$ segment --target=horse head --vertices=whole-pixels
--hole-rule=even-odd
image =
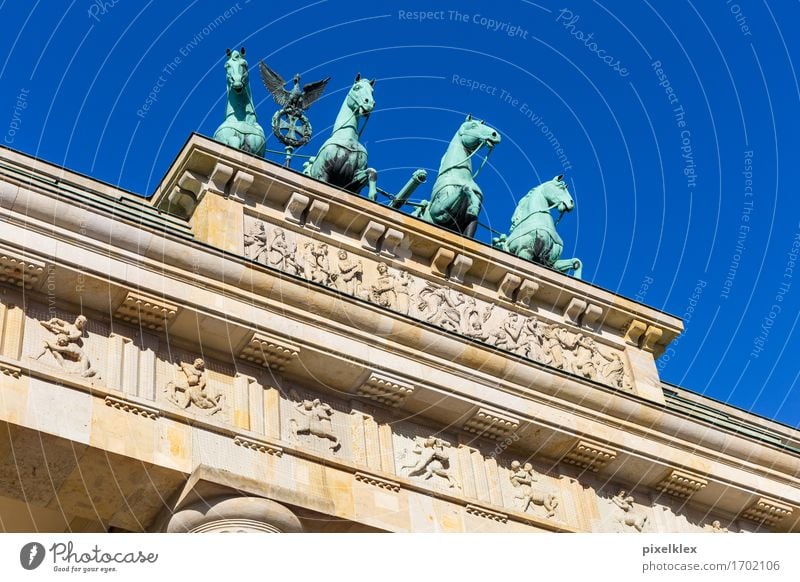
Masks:
[[[375,79],[370,80],[361,78],[360,73],[356,77],[353,85],[348,93],[346,100],[347,105],[356,115],[365,116],[369,115],[373,110],[375,103],[373,96],[373,90],[375,83]]]
[[[547,182],[543,183],[540,187],[542,190],[542,194],[549,208],[555,208],[560,212],[569,212],[573,210],[575,206],[573,199],[568,190],[567,184],[563,180],[563,175],[560,175]]]
[[[228,88],[240,95],[249,84],[248,62],[244,59],[245,49],[243,46],[240,51],[227,49],[228,59],[225,64]]]
[[[501,142],[500,134],[493,128],[487,125],[481,120],[474,119],[469,114],[466,119],[461,125],[458,132],[462,144],[468,152],[472,152],[483,145],[487,145],[490,149]]]

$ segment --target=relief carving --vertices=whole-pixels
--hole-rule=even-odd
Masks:
[[[518,314],[514,312],[508,312],[499,329],[492,334],[491,339],[494,346],[512,352],[516,352],[522,348],[524,344],[524,339],[522,335],[523,329],[523,325]]]
[[[419,456],[414,463],[402,465],[401,470],[408,469],[407,476],[412,477],[420,476],[426,481],[435,475],[445,480],[451,488],[461,488],[450,472],[449,456],[445,449],[446,443],[440,439],[433,437],[423,439],[417,439],[416,445],[410,452]]]
[[[73,324],[55,317],[47,321],[39,321],[40,325],[56,336],[53,340],[44,340],[41,352],[35,356],[36,361],[49,352],[64,371],[71,374],[78,374],[82,377],[88,378],[93,377],[99,377],[96,370],[92,368],[90,360],[84,349],[83,337],[88,320],[84,315],[78,315]]]
[[[338,249],[335,257],[329,258],[329,245],[319,241],[307,240],[302,243],[303,251],[299,257],[297,245],[282,228],[274,227],[266,228],[264,222],[255,221],[244,236],[245,252],[253,260],[293,275],[299,275],[313,282],[334,288],[344,294],[367,300],[380,306],[406,315],[410,314],[439,327],[488,344],[563,371],[622,390],[633,390],[631,375],[623,356],[612,348],[602,347],[591,337],[582,333],[574,333],[559,324],[543,322],[535,317],[525,317],[506,308],[497,309],[494,303],[479,300],[446,286],[425,282],[417,288],[414,278],[404,269],[393,271],[386,262],[373,263],[378,275],[365,281],[365,263],[345,249]],[[524,280],[520,287],[520,294],[524,288],[535,291],[535,284]],[[451,250],[442,255],[442,260],[456,256]],[[379,229],[370,235],[380,236],[383,231]],[[576,311],[571,306],[567,311]]]
[[[614,519],[621,527],[624,532],[626,527],[632,528],[638,532],[642,532],[647,522],[647,516],[635,510],[633,504],[634,498],[627,494],[626,490],[620,490],[618,494],[612,497],[611,501],[616,506],[617,510],[614,515]]]
[[[397,299],[395,307],[395,311],[408,316],[410,304],[410,294],[409,289],[413,279],[407,271],[403,269],[400,271],[399,276],[396,282],[396,290]]]
[[[333,411],[330,405],[321,402],[318,398],[311,400],[303,400],[294,405],[300,416],[290,419],[290,424],[293,436],[295,440],[304,435],[330,440],[330,450],[337,451],[341,446],[339,439],[334,433],[332,421]]]
[[[555,516],[559,501],[555,494],[539,491],[535,491],[533,486],[538,480],[538,475],[529,462],[523,465],[518,461],[513,461],[511,465],[510,481],[516,490],[514,498],[518,501],[523,512],[527,512],[529,508],[536,506],[542,506],[546,511],[546,517],[550,518]]]
[[[263,222],[258,221],[254,223],[244,236],[245,256],[255,261],[263,264],[267,264],[266,255],[267,257],[267,236],[265,226]]]
[[[180,408],[187,409],[192,405],[210,415],[215,414],[221,410],[224,404],[225,396],[221,393],[212,393],[207,386],[205,363],[203,359],[197,357],[192,364],[181,362],[177,367],[176,380],[168,383],[165,389],[168,400]]]
[[[429,283],[419,292],[419,302],[417,307],[425,320],[444,329],[456,332],[462,332],[462,315],[460,308],[465,302],[463,293],[457,293],[448,287],[441,287]]]
[[[378,277],[371,287],[369,297],[372,302],[384,307],[391,309],[396,309],[398,298],[397,288],[398,286],[397,278],[389,272],[388,264],[381,262],[377,266]]]
[[[254,224],[245,235],[244,239],[245,251],[246,256],[262,264],[276,268],[291,275],[300,275],[302,271],[296,260],[297,250],[296,244],[287,240],[285,230],[278,228],[272,228],[268,236],[264,223],[259,221]]]
[[[485,329],[485,325],[492,315],[495,305],[490,303],[482,310],[477,307],[477,303],[473,297],[466,297],[463,315],[463,319],[465,328],[462,332],[468,337],[482,341],[487,341],[490,337],[489,332]]]
[[[334,285],[337,290],[346,294],[359,297],[362,295],[363,266],[360,260],[350,258],[348,252],[343,249],[339,249],[337,253],[338,260],[337,265],[338,272],[333,275]]]
[[[328,247],[327,243],[309,241],[304,244],[304,276],[312,282],[328,286],[332,283],[332,275],[328,255]]]

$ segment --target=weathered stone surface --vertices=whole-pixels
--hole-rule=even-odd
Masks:
[[[119,528],[132,531],[163,530],[170,515],[190,508],[200,494],[226,500],[224,521],[204,521],[209,512],[192,513],[197,531],[282,529],[247,505],[273,503],[291,509],[288,521],[314,531],[703,531],[713,520],[729,531],[797,531],[798,455],[768,442],[797,442],[798,432],[661,383],[654,359],[681,329],[677,319],[377,205],[367,207],[348,194],[195,136],[164,180],[151,204],[65,170],[63,179],[92,197],[92,209],[62,201],[59,194],[30,185],[17,188],[9,212],[16,216],[0,234],[2,248],[25,243],[27,261],[47,265],[59,291],[54,312],[35,287],[23,299],[15,281],[0,282],[0,499],[29,504],[49,527]],[[71,342],[81,351],[62,366],[45,343],[59,336],[41,323],[60,318],[69,333],[80,315],[87,324]],[[205,381],[211,393],[225,395],[218,411],[174,403],[193,388],[189,375]],[[745,430],[713,429],[697,410],[715,410]],[[2,150],[3,162],[37,173],[41,168],[17,153]],[[201,373],[180,371],[200,358],[205,362]],[[93,376],[71,368],[85,356]],[[153,207],[180,209],[179,216],[156,212]],[[140,259],[132,263],[119,259],[132,253]],[[117,205],[125,195],[127,215]]]

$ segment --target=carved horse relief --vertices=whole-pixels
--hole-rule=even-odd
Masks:
[[[367,149],[358,141],[369,116],[374,107],[373,91],[375,80],[361,79],[360,73],[347,95],[337,116],[331,136],[323,144],[315,157],[310,158],[304,165],[304,174],[354,193],[358,195],[365,185],[369,184],[368,198],[375,200],[377,193],[377,171],[367,167]],[[359,130],[360,119],[366,120]]]
[[[214,133],[214,139],[227,145],[263,157],[265,152],[266,142],[264,131],[257,122],[249,81],[248,63],[244,58],[246,48],[242,47],[240,51],[227,50],[228,59],[225,64],[227,83],[227,100],[225,120]]]
[[[501,138],[497,131],[480,121],[468,116],[458,129],[441,161],[437,179],[434,184],[430,201],[425,204],[421,214],[422,219],[472,238],[476,232],[483,194],[475,181],[478,171],[473,175],[471,158],[485,145],[491,153],[492,148],[500,142]]]
[[[512,217],[510,231],[507,237],[503,235],[494,241],[495,245],[524,259],[550,267],[564,273],[573,270],[576,278],[580,279],[582,274],[582,263],[578,258],[561,259],[564,245],[556,230],[554,221],[550,211],[556,209],[562,214],[574,210],[574,202],[561,175],[532,189],[520,201]]]

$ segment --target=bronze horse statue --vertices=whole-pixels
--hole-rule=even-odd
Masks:
[[[227,99],[225,120],[214,133],[214,139],[232,147],[263,157],[265,152],[266,140],[264,132],[257,120],[249,82],[249,73],[248,64],[244,57],[246,48],[242,47],[240,51],[227,50],[228,59],[225,64],[227,84]]]
[[[477,173],[473,174],[471,158],[485,145],[491,153],[493,147],[499,143],[501,138],[497,131],[481,121],[468,116],[452,139],[441,161],[437,179],[434,184],[430,201],[424,204],[421,214],[422,219],[462,234],[470,238],[474,236],[478,225],[478,218],[482,204],[482,192],[475,181]]]
[[[315,157],[310,158],[304,165],[304,174],[357,194],[362,190],[365,185],[369,184],[369,198],[373,200],[377,197],[377,171],[367,167],[367,149],[358,141],[364,126],[359,129],[359,123],[362,118],[366,121],[374,107],[373,91],[375,80],[362,79],[359,73],[344,101],[337,116],[331,136],[323,144]]]
[[[530,190],[520,201],[512,217],[510,233],[494,239],[494,246],[512,253],[524,259],[550,267],[564,273],[573,270],[576,278],[580,279],[582,274],[582,263],[578,258],[561,259],[564,245],[556,230],[551,210],[556,209],[562,214],[573,211],[575,205],[561,174],[552,179]]]

